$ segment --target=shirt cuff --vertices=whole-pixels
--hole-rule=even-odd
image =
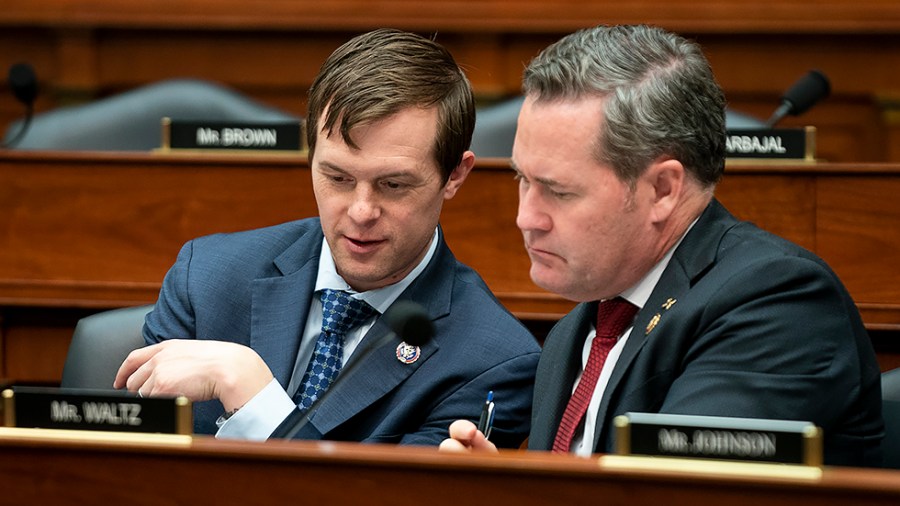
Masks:
[[[274,377],[269,384],[229,418],[220,417],[217,421],[218,430],[215,437],[223,439],[240,439],[254,441],[265,441],[289,414],[298,407]]]

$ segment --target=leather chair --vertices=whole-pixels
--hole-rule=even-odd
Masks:
[[[900,469],[900,367],[883,373],[881,378],[882,384],[883,414],[885,424],[885,436],[882,445],[884,460],[884,467],[896,469]]]
[[[130,352],[145,345],[142,333],[145,316],[152,309],[153,304],[105,311],[83,318],[77,323],[65,362],[61,383],[61,387],[113,390],[113,382],[120,366]]]
[[[517,120],[524,98],[520,96],[477,110],[476,121],[471,145],[471,149],[477,157],[495,157],[510,158],[517,125]]]
[[[81,105],[60,108],[35,115],[29,128],[15,148],[22,150],[63,150],[146,151],[161,147],[161,119],[166,116],[177,120],[255,122],[299,121],[300,118],[253,100],[231,89],[212,82],[193,79],[174,79],[156,83]],[[6,132],[7,140],[18,132],[22,124],[21,120],[10,125]]]

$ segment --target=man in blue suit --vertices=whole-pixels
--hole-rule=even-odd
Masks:
[[[524,78],[525,101],[521,111],[511,160],[519,178],[520,200],[517,220],[532,262],[531,277],[540,286],[581,303],[555,326],[545,341],[536,379],[529,448],[586,455],[614,450],[613,418],[628,411],[811,421],[823,429],[825,464],[878,465],[882,432],[879,366],[855,305],[836,275],[814,254],[735,218],[714,197],[715,186],[723,175],[725,148],[725,99],[699,46],[661,29],[644,26],[603,26],[576,32],[544,50],[527,68]],[[492,446],[468,421],[455,422],[443,449],[493,450]],[[613,319],[623,324],[611,329]]]
[[[477,274],[453,258],[438,224],[442,203],[457,193],[473,166],[475,156],[468,149],[474,126],[474,103],[470,85],[448,51],[431,40],[397,30],[378,30],[357,37],[337,49],[324,64],[310,91],[307,130],[311,175],[320,216],[257,230],[199,238],[186,244],[166,277],[156,306],[147,318],[143,333],[150,346],[132,353],[120,369],[115,385],[146,396],[184,394],[195,402],[195,431],[226,437],[266,439],[283,420],[301,415],[308,420],[297,438],[436,445],[447,436],[447,425],[456,418],[476,418],[489,390],[503,405],[496,412],[494,439],[503,446],[518,446],[527,434],[533,381],[540,350],[530,333],[500,305]],[[396,300],[418,301],[434,324],[435,337],[419,347],[395,340],[369,354],[347,377],[333,383],[341,368],[390,331],[380,317]],[[351,323],[334,324],[337,318],[353,314],[360,317]]]

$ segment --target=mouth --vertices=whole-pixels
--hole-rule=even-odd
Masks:
[[[532,259],[547,259],[556,258],[558,259],[563,258],[558,255],[550,251],[537,248],[532,245],[526,244],[526,250],[529,255]]]
[[[382,244],[387,242],[383,239],[377,240],[373,240],[357,238],[353,238],[348,236],[344,236],[345,241],[347,242],[351,251],[359,253],[368,253],[378,248]]]

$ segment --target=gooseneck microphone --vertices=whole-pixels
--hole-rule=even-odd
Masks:
[[[428,342],[434,336],[434,327],[431,320],[420,305],[407,299],[395,301],[384,315],[386,322],[391,330],[369,345],[359,354],[355,353],[351,359],[328,389],[305,411],[295,409],[273,432],[269,439],[292,439],[310,420],[309,415],[314,414],[326,400],[332,392],[338,390],[339,383],[352,375],[359,364],[365,362],[373,352],[393,340],[398,339],[412,346],[420,346]]]
[[[823,73],[817,70],[811,70],[786,91],[781,98],[782,102],[766,123],[766,127],[771,128],[785,116],[790,114],[795,116],[803,113],[830,94],[830,81]]]
[[[36,76],[32,67],[25,63],[17,63],[10,67],[8,75],[8,83],[18,101],[22,102],[26,107],[26,115],[22,124],[18,132],[6,142],[0,144],[0,147],[7,148],[14,147],[22,138],[30,126],[33,114],[33,104],[37,94],[37,81]]]

